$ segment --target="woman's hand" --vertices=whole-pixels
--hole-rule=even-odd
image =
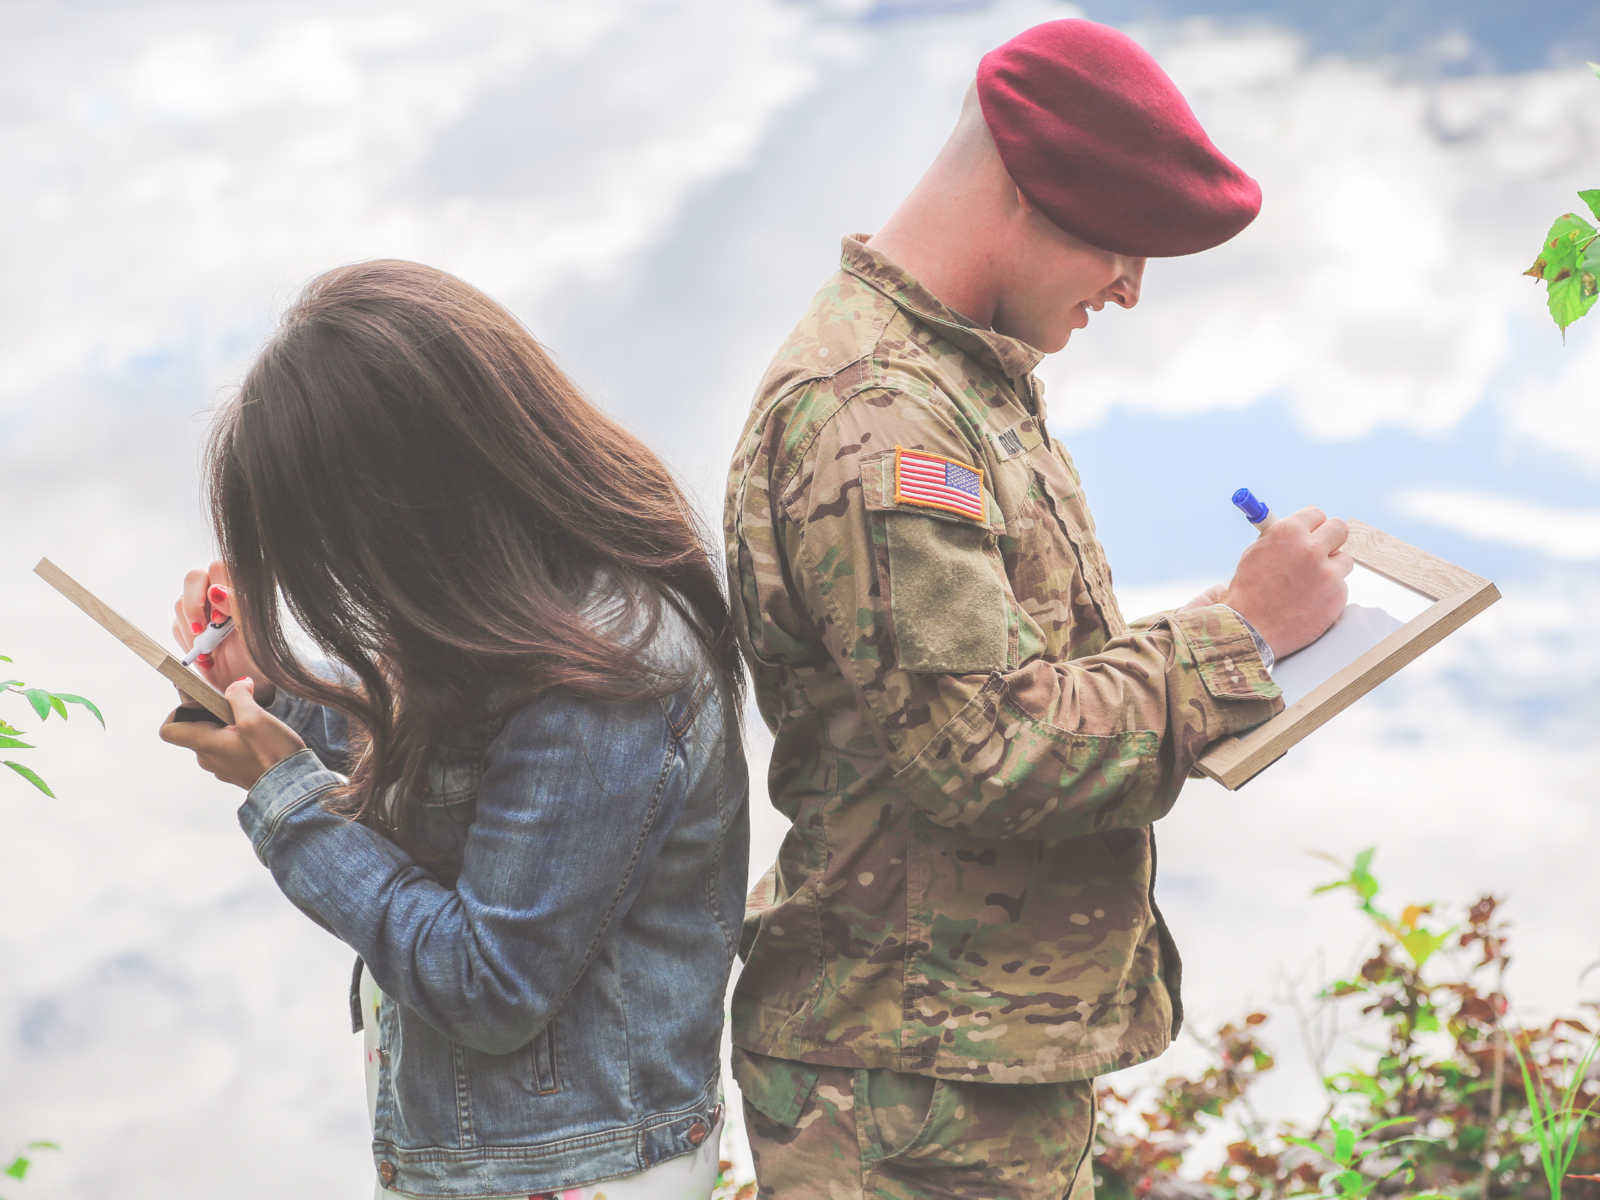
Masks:
[[[255,683],[257,703],[265,705],[273,702],[275,687],[261,675],[259,667],[250,659],[235,611],[230,583],[225,566],[220,562],[212,562],[208,568],[191,570],[186,574],[182,592],[175,604],[174,638],[186,653],[191,648],[197,635],[209,624],[234,616],[236,628],[212,653],[199,656],[194,665],[201,675],[220,690],[221,682],[249,676]]]
[[[170,713],[158,731],[162,740],[194,751],[200,766],[221,780],[249,790],[267,770],[305,747],[305,743],[293,729],[260,707],[253,694],[254,686],[251,678],[243,677],[230,685],[224,693],[234,713],[234,723],[223,727],[207,721],[177,721]]]

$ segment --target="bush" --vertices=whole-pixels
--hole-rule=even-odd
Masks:
[[[1512,1020],[1504,985],[1510,939],[1497,897],[1485,895],[1463,911],[1440,916],[1430,904],[1410,904],[1395,917],[1379,909],[1370,848],[1318,892],[1349,891],[1372,924],[1373,948],[1353,978],[1332,980],[1313,997],[1314,1006],[1354,1006],[1383,1033],[1365,1065],[1328,1072],[1328,1047],[1310,1047],[1326,1096],[1326,1109],[1313,1129],[1258,1115],[1249,1104],[1249,1089],[1276,1061],[1261,1037],[1268,1016],[1257,1011],[1222,1026],[1205,1044],[1214,1061],[1195,1079],[1173,1077],[1156,1086],[1125,1093],[1103,1083],[1096,1177],[1098,1199],[1285,1200],[1291,1198],[1442,1197],[1519,1200],[1547,1194],[1560,1200],[1563,1179],[1600,1176],[1600,1125],[1591,1119],[1600,1094],[1600,1072],[1593,1069],[1600,1004],[1583,1004],[1584,1013],[1529,1025]],[[1203,1167],[1190,1156],[1197,1135],[1218,1125],[1235,1133],[1222,1163]]]

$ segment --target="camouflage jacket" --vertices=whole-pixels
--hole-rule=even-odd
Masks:
[[[1071,1081],[1146,1059],[1168,1045],[1179,1023],[1179,960],[1153,899],[1156,854],[1150,824],[1169,810],[1195,759],[1214,738],[1253,726],[1283,707],[1245,624],[1223,605],[1159,615],[1130,629],[1120,613],[1073,462],[1046,432],[1033,348],[968,322],[857,237],[845,239],[842,264],[767,369],[733,462],[724,520],[734,605],[763,717],[775,733],[768,793],[793,825],[746,915],[748,956],[733,1001],[733,1041],[749,1051],[806,1062],[1005,1082]],[[951,463],[945,491],[918,489],[917,470]]]

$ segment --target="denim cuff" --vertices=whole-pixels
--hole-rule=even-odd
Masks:
[[[296,752],[271,767],[251,787],[238,811],[239,824],[251,841],[258,858],[266,865],[268,845],[284,821],[291,813],[331,788],[345,782],[344,776],[325,767],[314,750],[307,748]]]

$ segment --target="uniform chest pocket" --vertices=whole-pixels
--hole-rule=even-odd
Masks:
[[[1005,533],[1000,542],[1006,568],[1019,604],[1036,625],[1043,643],[1038,649],[1050,657],[1069,658],[1097,652],[1107,640],[1127,630],[1114,596],[1109,568],[1099,544],[1076,471],[1069,460],[1038,429],[1036,420],[1029,418],[992,437],[999,460],[994,473],[996,496],[1005,519]],[[1032,648],[1024,644],[1024,658]]]
[[[979,482],[975,504],[984,514],[981,518],[896,494],[896,451],[888,451],[862,460],[863,493],[882,609],[888,613],[897,666],[911,672],[963,674],[1004,670],[1012,637],[1007,583],[996,536],[1004,527],[992,496]]]

